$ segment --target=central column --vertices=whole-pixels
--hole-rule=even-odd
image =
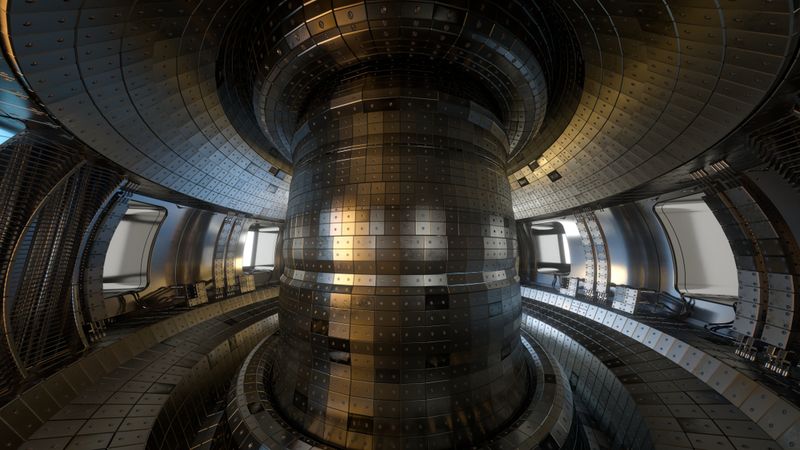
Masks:
[[[513,419],[527,398],[529,374],[519,333],[521,312],[520,291],[514,263],[516,243],[510,191],[504,165],[509,143],[499,119],[487,108],[478,104],[479,96],[440,87],[447,83],[374,76],[343,82],[309,107],[291,142],[295,169],[291,186],[284,253],[286,268],[281,281],[280,320],[282,358],[274,375],[273,396],[284,417],[316,439],[341,448],[450,448],[480,444]]]

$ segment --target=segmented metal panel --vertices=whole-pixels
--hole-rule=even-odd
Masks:
[[[595,249],[589,232],[585,222],[582,217],[576,216],[576,224],[580,235],[583,251],[584,249],[585,273],[585,277],[583,281],[584,294],[590,298],[594,298],[596,287],[596,264]]]
[[[107,251],[117,227],[125,216],[130,198],[135,188],[131,187],[118,191],[109,202],[91,233],[88,248],[81,261],[83,268],[80,274],[79,286],[86,322],[98,322],[107,318],[108,314],[104,300],[103,283],[103,272]]]
[[[583,245],[586,268],[586,273],[584,281],[584,292],[587,297],[595,298],[599,301],[605,301],[608,296],[608,288],[610,277],[607,246],[604,234],[595,214],[591,212],[584,212],[576,215],[576,221]]]
[[[539,130],[510,155],[508,179],[514,191],[516,217],[523,218],[574,208],[626,192],[676,168],[715,145],[751,115],[778,82],[796,49],[796,28],[793,1],[697,3],[668,1],[643,4],[631,2],[515,1],[482,4],[489,20],[481,20],[460,1],[373,1],[323,2],[204,0],[189,8],[180,0],[126,4],[93,1],[86,3],[12,0],[9,4],[12,50],[27,81],[57,121],[106,156],[139,175],[181,193],[233,209],[277,218],[284,215],[288,176],[286,134],[264,136],[267,120],[284,118],[303,109],[282,109],[277,102],[264,102],[262,87],[303,100],[313,86],[290,76],[264,77],[288,54],[308,74],[329,79],[339,66],[378,52],[433,54],[452,61],[469,59],[472,68],[493,78],[510,66],[530,59],[518,50],[527,47],[539,63],[548,88],[531,94],[549,114],[512,118],[513,130]],[[508,87],[522,84],[499,82],[498,98],[507,98]],[[332,57],[320,57],[320,47],[333,48]],[[403,33],[391,31],[400,23]],[[380,45],[372,46],[373,34]]]
[[[176,192],[233,210],[274,218],[283,218],[288,189],[287,163],[271,151],[265,137],[254,139],[252,133],[238,132],[234,113],[227,113],[217,79],[217,61],[220,51],[219,45],[233,14],[243,3],[238,0],[204,0],[190,6],[181,0],[160,2],[90,0],[86,2],[65,2],[10,0],[7,7],[13,54],[28,83],[49,113],[68,130],[101,154],[133,173]]]
[[[225,282],[228,294],[234,293],[239,287],[239,276],[242,266],[242,253],[239,247],[240,237],[245,229],[246,219],[241,218],[237,218],[233,225],[226,245],[225,260],[224,265],[225,269]]]
[[[85,163],[60,181],[39,206],[15,245],[9,272],[5,280],[4,319],[9,328],[9,339],[21,367],[39,372],[47,370],[74,356],[75,352],[82,349],[77,328],[73,307],[72,292],[73,271],[79,255],[81,241],[98,209],[114,191],[122,179],[117,173]]]
[[[639,298],[639,290],[631,287],[623,286],[616,286],[611,307],[614,309],[620,310],[633,315],[636,311]]]
[[[800,409],[787,398],[788,384],[778,390],[757,371],[749,370],[739,359],[728,356],[729,346],[702,339],[687,340],[674,334],[675,328],[652,320],[640,321],[621,313],[596,305],[533,288],[523,287],[524,331],[534,333],[543,345],[561,362],[566,370],[583,371],[588,377],[581,376],[577,391],[591,408],[597,408],[606,425],[613,429],[622,430],[638,421],[635,416],[641,415],[656,447],[729,448],[733,447],[768,448],[795,448],[800,434]],[[628,401],[613,401],[615,395],[602,392],[609,378],[596,374],[606,367],[614,373],[611,379],[618,379],[632,395],[638,410],[630,410]],[[697,424],[684,419],[714,419],[721,427],[697,432]],[[596,362],[586,361],[586,356],[602,360]],[[670,415],[680,423],[669,420]],[[641,444],[630,448],[643,448]]]
[[[236,218],[232,216],[225,217],[218,233],[214,252],[213,267],[213,278],[215,290],[220,294],[224,294],[226,287],[226,259],[227,249],[231,233],[235,224]]]
[[[80,162],[80,158],[75,152],[57,145],[46,143],[25,132],[0,147],[0,252],[0,276],[3,281],[8,277],[14,249],[17,243],[27,231],[26,225],[50,190]],[[4,321],[2,327],[3,340],[0,344],[0,399],[12,393],[22,376],[14,359],[9,344],[13,338],[9,335],[8,322]],[[9,308],[8,300],[11,293],[4,287],[2,300],[4,308]],[[61,300],[66,302],[66,297]]]
[[[323,441],[350,448],[401,448],[420,445],[435,448],[469,445],[486,439],[514,416],[526,395],[525,364],[519,333],[519,286],[514,264],[516,240],[502,160],[507,149],[506,137],[487,110],[416,83],[400,90],[391,87],[390,78],[367,77],[363,85],[342,87],[341,93],[360,92],[347,97],[349,106],[312,113],[301,129],[307,132],[296,139],[298,160],[291,190],[280,304],[284,364],[278,368],[275,399],[288,420]],[[342,97],[334,94],[331,105],[342,104]],[[400,93],[414,85],[414,97]]]
[[[797,343],[798,319],[795,312],[797,265],[792,250],[798,247],[788,231],[780,231],[779,217],[773,213],[772,221],[766,212],[767,204],[762,205],[753,197],[754,193],[743,186],[736,186],[718,193],[710,192],[704,199],[722,226],[731,246],[738,271],[739,295],[733,329],[743,335],[761,340],[780,349],[793,348]]]
[[[461,2],[354,2],[347,4],[279,2],[245,6],[237,17],[243,29],[256,30],[255,36],[232,35],[227,51],[249,65],[242,73],[244,104],[252,101],[258,125],[295,167],[290,194],[281,301],[281,335],[286,355],[274,388],[278,406],[287,419],[316,438],[337,446],[388,448],[419,446],[434,448],[474,445],[488,439],[516,415],[527,390],[519,336],[518,280],[514,264],[516,241],[505,168],[508,158],[527,150],[544,123],[550,82],[540,62],[554,57],[536,28],[558,9],[515,1],[468,5]]]
[[[751,141],[758,150],[760,158],[772,167],[797,189],[800,190],[800,154],[798,150],[800,146],[800,105],[798,105],[796,96],[796,102],[793,110],[784,117],[778,120],[770,122],[754,132]]]
[[[216,292],[220,295],[230,295],[240,292],[239,281],[242,269],[242,235],[249,228],[250,220],[245,218],[233,216],[226,216],[219,230],[214,252],[213,269],[213,276]]]
[[[151,314],[144,320],[135,324],[129,322],[101,345],[24,392],[0,409],[1,445],[6,448],[48,448],[53,447],[87,449],[135,447],[141,449],[188,449],[209,406],[224,394],[241,361],[263,335],[277,327],[277,288],[268,288],[192,309],[174,310],[169,314]]]
[[[281,345],[276,337],[268,336],[246,358],[228,394],[227,425],[234,431],[233,438],[239,448],[329,448],[328,446],[304,434],[286,422],[278,413],[272,402],[269,385],[273,374],[282,362]],[[576,437],[573,422],[573,397],[567,376],[536,341],[524,338],[522,342],[530,359],[532,381],[535,385],[525,411],[499,435],[488,442],[481,448],[529,450],[547,448],[564,448],[568,439]],[[388,448],[381,443],[372,445],[368,442],[357,448]]]
[[[509,178],[513,191],[515,213],[518,220],[579,207],[634,188],[674,169],[700,155],[725,137],[751,115],[779,81],[796,51],[796,4],[790,0],[763,2],[690,2],[668,1],[642,3],[603,0],[596,2],[558,1],[578,36],[584,64],[583,91],[575,114],[554,142],[544,152],[513,166]],[[554,170],[561,176],[556,181],[548,177]],[[534,170],[526,165],[532,161],[538,162]]]

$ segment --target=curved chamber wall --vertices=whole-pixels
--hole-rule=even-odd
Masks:
[[[94,320],[105,319],[136,311],[135,299],[157,299],[161,301],[185,295],[183,286],[197,286],[201,289],[209,289],[210,295],[227,295],[226,292],[242,292],[242,282],[250,289],[258,284],[270,283],[272,272],[264,273],[249,282],[243,270],[243,255],[246,236],[244,232],[233,235],[234,227],[224,225],[239,221],[241,228],[260,223],[264,226],[274,226],[275,223],[236,217],[178,204],[134,193],[129,202],[134,213],[125,215],[114,231],[114,237],[103,254],[104,305],[101,312],[93,312],[88,317]],[[220,277],[215,277],[215,270],[219,273]]]
[[[691,212],[680,208],[681,214],[672,217],[674,224],[656,212],[663,204],[682,205],[687,203],[672,203],[675,198],[687,195],[676,193],[592,211],[600,233],[594,237],[602,243],[604,252],[600,255],[587,243],[589,238],[578,233],[568,237],[571,264],[569,275],[559,274],[562,290],[577,279],[581,280],[581,292],[585,292],[588,272],[597,270],[595,260],[600,257],[607,268],[608,281],[613,293],[620,287],[665,294],[675,298],[694,293],[694,320],[701,322],[726,322],[732,319],[733,312],[730,301],[719,303],[699,298],[712,294],[727,296],[738,294],[737,275],[730,246],[718,222],[705,204],[698,204],[692,199]],[[542,286],[553,286],[553,275],[542,272],[536,275],[535,282]],[[549,223],[555,221],[565,224],[575,224],[574,217],[563,217],[533,223]],[[708,213],[694,221],[680,219],[692,219],[695,210]],[[718,272],[720,277],[707,276],[709,270]],[[685,225],[676,235],[674,226]],[[681,246],[686,247],[686,254],[680,254]],[[685,286],[694,286],[694,290]],[[705,281],[708,285],[700,285]]]
[[[674,292],[674,266],[668,239],[649,205],[644,201],[594,211],[598,226],[602,229],[607,251],[609,278],[612,284],[669,292]],[[563,274],[561,278],[574,278],[585,279],[587,272],[587,261],[591,262],[593,255],[587,252],[573,215],[559,218],[533,222],[521,222],[529,225],[557,222],[563,226],[567,244],[564,248],[569,251],[569,274]],[[536,281],[543,284],[552,284],[552,275],[545,273],[538,273]]]
[[[161,225],[166,216],[166,210],[160,207],[136,201],[129,201],[127,210],[118,225],[109,244],[103,268],[103,290],[120,292],[139,291],[147,287],[148,282],[151,251]]]
[[[700,195],[694,195],[657,204],[654,208],[672,244],[677,274],[677,288],[682,293],[701,296],[706,295],[738,296],[738,278],[736,265],[731,247],[719,222]]]
[[[671,250],[663,229],[645,201],[595,211],[598,223],[602,227],[606,242],[609,262],[610,280],[612,284],[628,286],[658,291],[674,292],[673,278],[674,268]]]
[[[164,216],[153,238],[152,247],[148,260],[142,261],[144,248],[141,244],[133,248],[130,240],[126,245],[114,246],[113,241],[105,256],[106,261],[105,268],[110,269],[120,265],[127,267],[133,264],[137,269],[141,265],[146,271],[146,283],[135,290],[141,299],[178,285],[193,284],[199,281],[210,281],[212,277],[214,244],[223,219],[225,215],[182,206],[170,202],[134,194],[132,201],[151,205],[161,211]],[[132,303],[132,297],[123,297],[126,301],[120,305],[120,299],[114,296],[118,293],[126,293],[128,289],[116,289],[107,293],[106,305],[107,317],[112,317],[132,311],[138,308]],[[119,226],[126,227],[124,219]],[[108,279],[104,272],[104,281]]]
[[[253,448],[266,441],[270,448],[442,449],[447,448],[576,448],[566,439],[586,417],[616,448],[797,448],[800,444],[800,411],[795,390],[800,374],[800,194],[797,0],[743,1],[396,0],[243,0],[73,1],[0,0],[0,100],[0,311],[0,446],[12,448]],[[244,260],[250,227],[278,226],[281,232],[260,243],[283,250],[273,258]],[[269,361],[234,373],[261,337],[274,334],[279,346]],[[547,253],[538,248],[530,224],[559,222],[565,231]],[[589,417],[575,415],[568,381]],[[138,202],[151,203],[137,218],[124,212]],[[540,364],[557,358],[564,370]]]
[[[549,226],[554,223],[558,224],[559,237],[562,241],[562,245],[565,253],[564,264],[569,267],[568,274],[562,275],[574,278],[584,278],[586,270],[585,266],[586,262],[586,257],[583,250],[583,246],[576,222],[573,217],[559,217],[561,218],[550,219],[542,221],[518,221],[519,226],[525,227],[532,234],[527,244],[530,248],[522,249],[520,243],[520,252],[527,251],[534,255],[536,264],[543,262],[536,246],[536,231],[530,230],[536,226]],[[536,282],[548,284],[553,282],[553,275],[548,273],[538,273],[537,268],[533,267],[534,279]]]

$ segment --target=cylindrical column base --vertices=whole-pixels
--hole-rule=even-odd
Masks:
[[[350,448],[449,448],[479,444],[513,419],[522,406],[528,390],[528,370],[520,340],[520,290],[515,266],[516,240],[509,185],[502,164],[508,144],[493,115],[476,104],[433,91],[371,88],[348,96],[346,102],[336,97],[325,107],[312,114],[295,137],[296,167],[291,189],[280,303],[283,360],[276,370],[275,400],[286,419],[316,438],[333,445]]]

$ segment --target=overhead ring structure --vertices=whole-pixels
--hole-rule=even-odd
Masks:
[[[398,2],[333,1],[329,2],[203,0],[190,4],[181,1],[67,2],[7,0],[9,40],[6,51],[17,64],[21,76],[34,98],[57,123],[102,155],[140,177],[175,192],[232,210],[278,219],[285,215],[292,167],[280,142],[274,142],[264,133],[267,104],[256,100],[253,82],[264,69],[254,64],[282,39],[271,40],[275,26],[285,35],[299,27],[316,36],[346,35],[351,31],[339,28],[335,13],[321,35],[314,16],[294,17],[295,24],[250,22],[267,6],[289,10],[327,8],[337,11],[389,7]],[[511,155],[506,169],[516,220],[570,210],[644,188],[655,181],[665,189],[681,185],[691,171],[709,162],[697,158],[723,141],[765,103],[794,61],[797,31],[793,2],[656,2],[649,4],[576,0],[537,2],[531,15],[518,14],[520,1],[501,5],[535,38],[530,47],[545,76],[547,99],[539,132]],[[488,2],[438,2],[461,11],[468,5],[492,7]],[[422,43],[408,34],[407,41]]]

